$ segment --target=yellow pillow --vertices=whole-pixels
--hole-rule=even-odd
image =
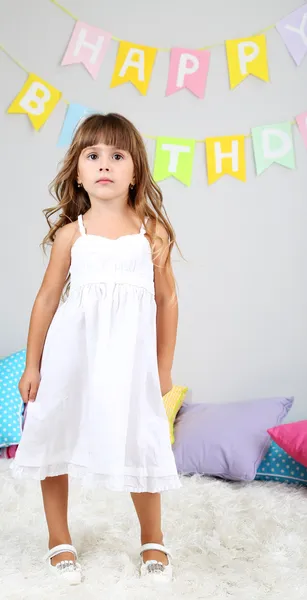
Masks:
[[[177,415],[184,401],[188,388],[180,386],[173,386],[172,388],[163,398],[164,405],[168,419],[169,423],[170,436],[171,440],[171,444],[173,444],[175,440],[174,433],[174,423]]]

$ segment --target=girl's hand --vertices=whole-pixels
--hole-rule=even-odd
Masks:
[[[171,390],[173,386],[171,373],[172,372],[168,371],[159,370],[159,375],[161,391],[162,396],[164,396]]]
[[[19,385],[19,391],[21,395],[23,402],[26,403],[35,401],[41,378],[40,375],[39,369],[35,368],[26,368],[20,380]]]

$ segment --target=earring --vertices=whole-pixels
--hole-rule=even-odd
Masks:
[[[79,189],[80,188],[83,187],[81,181],[80,183],[78,181],[77,185]]]
[[[135,188],[135,184],[130,184],[129,189],[132,190]]]

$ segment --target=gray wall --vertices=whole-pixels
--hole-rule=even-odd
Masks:
[[[290,418],[306,418],[307,374],[306,279],[307,155],[298,131],[294,128],[297,170],[293,171],[275,165],[256,178],[250,138],[246,141],[247,157],[247,184],[227,177],[209,188],[206,179],[204,146],[197,144],[192,185],[189,189],[173,179],[162,184],[167,209],[176,231],[185,260],[176,260],[174,264],[179,288],[180,323],[174,371],[174,382],[191,386],[193,401],[229,402],[258,396],[295,395],[297,401]],[[224,46],[213,49],[205,100],[198,100],[186,90],[165,98],[169,58],[167,53],[158,53],[148,95],[144,98],[130,84],[109,89],[118,44],[112,42],[97,80],[93,80],[82,66],[61,67],[60,63],[75,22],[47,0],[1,1],[0,38],[5,47],[28,68],[62,90],[65,98],[102,110],[123,112],[145,134],[200,138],[222,134],[248,133],[251,127],[286,120],[307,109],[307,60],[297,69],[276,30],[268,31],[267,38],[271,84],[266,84],[252,77],[230,92]],[[65,113],[65,104],[61,101],[41,131],[36,133],[24,115],[6,115],[6,110],[26,80],[26,74],[0,51],[1,91],[0,129],[1,191],[0,235],[1,263],[0,356],[25,347],[30,311],[46,265],[39,244],[46,231],[42,209],[53,204],[46,189],[64,153],[56,145]],[[119,37],[147,45],[195,47],[253,34],[298,7],[298,0],[247,1],[243,0],[192,0],[188,3],[181,0],[116,2],[106,4],[99,1],[63,0],[64,5],[82,20],[101,27]],[[153,157],[154,141],[148,141],[148,151]]]

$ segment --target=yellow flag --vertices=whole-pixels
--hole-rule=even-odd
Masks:
[[[246,172],[245,149],[244,145],[245,135],[240,135],[238,136],[228,136],[209,138],[205,139],[206,147],[207,169],[209,185],[213,183],[226,174],[228,174],[239,179],[239,180],[246,181]]]
[[[60,99],[62,94],[59,90],[55,88],[45,81],[31,72],[26,82],[21,90],[8,109],[8,113],[18,113],[27,114],[33,126],[38,131],[46,121]]]
[[[230,83],[231,90],[235,87],[250,74],[254,75],[265,81],[269,81],[269,77],[267,55],[266,38],[264,34],[253,36],[254,37],[226,41],[226,46]]]
[[[136,45],[125,41],[120,42],[114,71],[111,83],[111,88],[127,82],[133,83],[138,90],[144,95],[146,95],[156,55],[158,49],[151,47]]]

